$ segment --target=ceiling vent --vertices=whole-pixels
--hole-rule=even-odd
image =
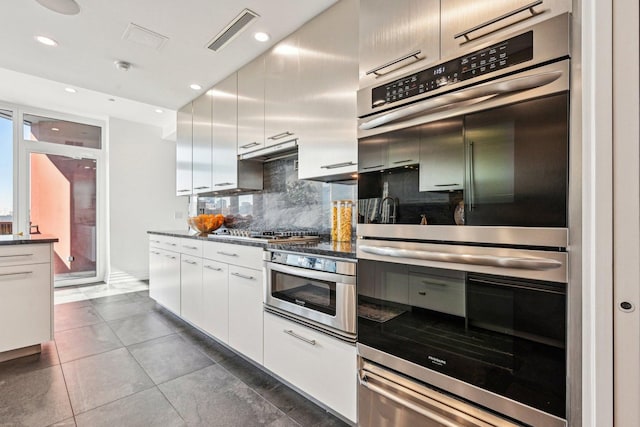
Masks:
[[[259,17],[259,15],[249,9],[245,9],[221,31],[207,44],[207,48],[213,51],[217,52],[225,46],[243,31],[246,29],[249,24]]]
[[[133,23],[130,23],[123,34],[121,39],[133,42],[137,44],[153,48],[153,49],[160,50],[169,38],[146,28],[140,26]]]

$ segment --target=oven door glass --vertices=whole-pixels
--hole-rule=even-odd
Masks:
[[[566,362],[566,284],[560,284],[363,260],[358,261],[358,339],[362,344],[563,418],[565,414]]]
[[[271,270],[271,287],[270,291],[273,298],[284,301],[315,311],[334,316],[336,315],[336,283],[332,282],[306,278],[302,276],[294,275],[278,271]]]

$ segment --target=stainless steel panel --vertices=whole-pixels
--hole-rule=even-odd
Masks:
[[[176,146],[176,192],[178,196],[192,194],[192,138],[193,134],[192,125],[192,104],[191,102],[178,110],[177,115],[177,127],[176,131],[177,135]]]
[[[369,362],[360,359],[358,399],[359,405],[359,421],[361,425],[372,427],[380,426],[409,427],[420,425],[456,427],[514,427],[520,425],[499,417],[491,413],[439,392],[391,371]]]
[[[423,133],[420,146],[420,172],[419,191],[463,190],[465,165],[464,158],[463,124],[461,118],[455,118],[444,122],[440,126]]]
[[[554,16],[571,11],[571,0],[544,0],[538,5],[531,7],[532,4],[539,3],[532,0],[496,0],[489,2],[481,2],[469,0],[447,0],[442,3],[441,53],[443,57],[457,56],[477,47],[482,43],[490,39],[502,38],[502,34],[509,31],[513,31],[540,21],[546,20]],[[509,16],[512,12],[518,12]]]
[[[502,40],[533,30],[533,60],[505,68],[498,71],[448,85],[421,95],[408,98],[402,102],[395,102],[392,108],[397,108],[403,105],[411,104],[418,100],[430,98],[481,82],[492,79],[545,62],[569,56],[569,15],[563,14],[523,30],[511,33],[500,38],[491,40],[460,52],[447,60],[490,46]],[[376,113],[371,106],[372,102],[371,89],[397,79],[405,75],[411,74],[411,72],[406,72],[401,75],[391,78],[383,79],[369,86],[358,91],[358,103],[357,108],[358,118]],[[568,89],[568,77],[564,83]],[[365,136],[359,133],[359,137]]]
[[[563,283],[567,283],[567,254],[563,252],[528,250],[470,246],[403,242],[379,240],[359,239],[357,246],[357,255],[359,259],[363,259],[446,269],[549,281]]]
[[[359,51],[360,63],[360,87],[370,86],[380,80],[397,77],[409,71],[428,66],[438,61],[440,57],[439,47],[440,41],[440,0],[360,0],[360,7]]]
[[[565,420],[543,412],[528,406],[442,374],[359,343],[357,347],[359,356],[411,377],[477,404],[524,423],[538,427],[565,427],[567,424]]]
[[[213,159],[212,136],[212,98],[208,91],[193,101],[193,159],[192,163],[193,183],[193,192],[196,194],[210,192],[212,188],[212,165]]]
[[[265,68],[263,55],[256,59],[237,71],[238,84],[238,154],[249,152],[264,147],[264,98],[265,94],[264,89],[265,82],[264,72]]]
[[[482,244],[534,246],[556,248],[567,248],[569,244],[568,229],[564,228],[544,228],[510,227],[457,226],[432,226],[410,225],[368,224],[357,224],[357,237],[407,240],[478,243]]]
[[[413,104],[390,111],[379,113],[359,120],[358,131],[359,139],[365,137],[443,119],[506,105],[524,100],[566,91],[569,89],[569,61],[567,60],[520,73],[516,76],[505,77],[455,92],[424,100],[419,103]],[[359,91],[359,95],[371,97],[370,92]],[[461,103],[455,100],[462,99]]]

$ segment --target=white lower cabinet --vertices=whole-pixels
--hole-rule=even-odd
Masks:
[[[355,346],[283,318],[264,312],[264,366],[285,380],[351,421],[356,422],[357,359]]]
[[[203,275],[202,258],[183,254],[181,254],[181,276],[180,280],[181,284],[180,314],[186,320],[197,326],[201,327],[203,312],[202,305],[203,283]]]
[[[228,344],[241,353],[259,363],[263,364],[263,282],[262,271],[229,265],[229,318],[229,337]]]
[[[228,343],[229,335],[229,280],[228,273],[229,267],[227,264],[207,259],[203,259],[203,266],[202,321],[201,328],[224,343]]]
[[[169,310],[179,315],[181,311],[181,306],[180,302],[181,298],[180,269],[180,253],[152,247],[150,250],[150,263],[149,267],[150,273],[150,284],[149,291],[150,297]]]

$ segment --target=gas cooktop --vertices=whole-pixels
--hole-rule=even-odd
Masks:
[[[320,238],[317,232],[307,231],[259,231],[235,229],[228,229],[216,234],[210,234],[209,237],[218,238],[225,238],[244,240],[256,242],[271,243],[306,243],[319,241]]]

